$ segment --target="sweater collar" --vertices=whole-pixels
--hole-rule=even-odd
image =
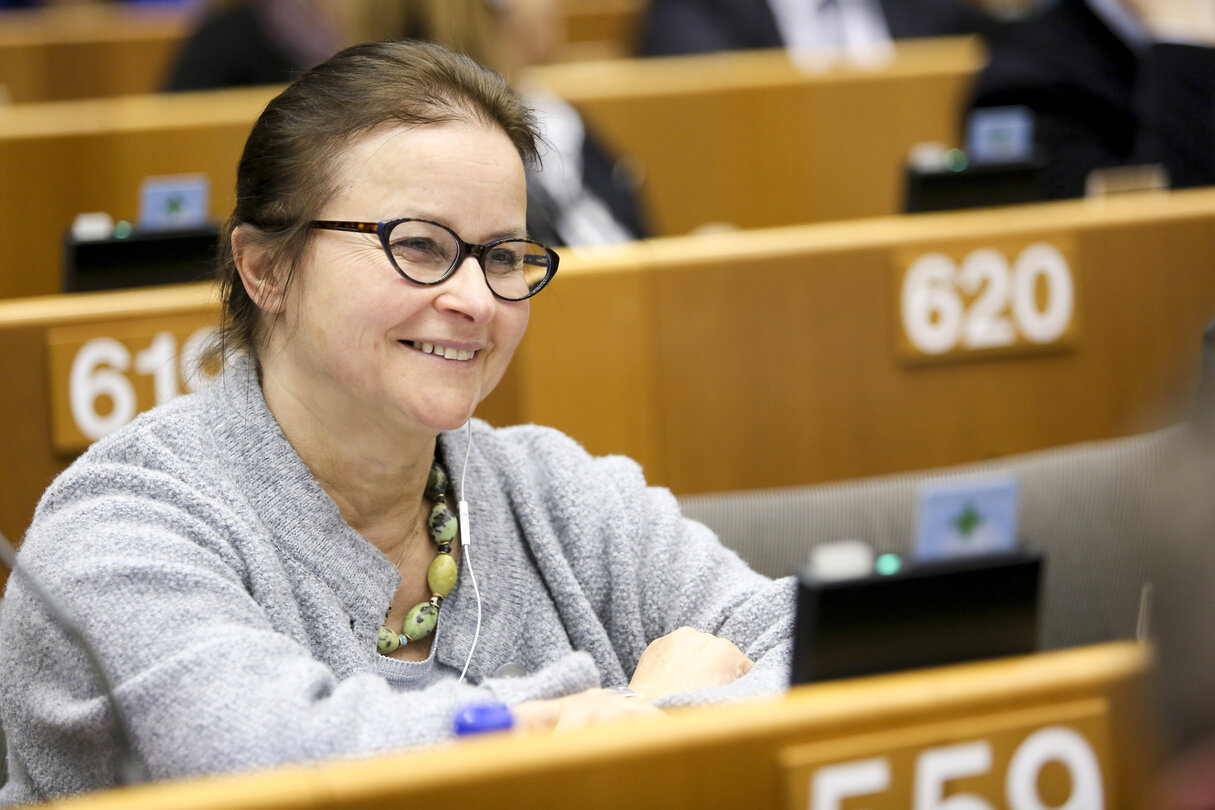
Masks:
[[[258,381],[255,363],[247,355],[233,360],[221,378],[209,389],[206,413],[216,443],[235,481],[277,546],[323,582],[351,609],[351,617],[360,620],[379,611],[378,622],[400,579],[394,568],[372,543],[351,528],[293,448],[267,406]]]

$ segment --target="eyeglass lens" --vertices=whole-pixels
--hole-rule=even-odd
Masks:
[[[387,239],[391,255],[399,270],[407,277],[421,283],[432,283],[441,279],[456,262],[460,249],[459,241],[452,233],[435,224],[421,221],[407,221],[396,224],[388,234]],[[550,259],[543,247],[538,244],[522,240],[508,240],[486,249],[479,259],[490,289],[501,297],[515,300],[525,298],[544,283],[549,271]]]

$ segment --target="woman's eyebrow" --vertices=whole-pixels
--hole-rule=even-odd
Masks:
[[[483,241],[488,242],[500,239],[532,239],[525,225],[523,226],[506,228],[493,233]],[[399,218],[418,220],[423,220],[439,224],[457,233],[462,240],[467,237],[444,218],[419,214],[411,214]]]
[[[530,239],[526,226],[522,228],[513,228],[505,229],[492,233],[489,238],[485,240],[486,243],[497,240],[504,239]]]

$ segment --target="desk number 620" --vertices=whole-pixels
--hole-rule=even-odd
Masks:
[[[960,348],[965,351],[1010,347],[1019,343],[1041,345],[1056,342],[1066,333],[1074,313],[1074,292],[1072,274],[1065,256],[1052,244],[1037,242],[1022,249],[1011,266],[1003,254],[992,248],[981,248],[966,255],[959,266],[947,255],[935,252],[919,256],[906,271],[901,292],[901,309],[904,332],[914,348],[926,355],[940,355]]]

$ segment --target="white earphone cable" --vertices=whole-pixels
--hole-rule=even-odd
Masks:
[[[458,505],[458,523],[461,541],[461,551],[473,585],[477,608],[477,618],[474,634],[467,658],[458,682],[464,681],[478,641],[482,618],[482,603],[470,554],[470,527],[469,512],[465,495],[466,478],[472,441],[472,428],[471,419],[467,423],[468,437],[464,462],[461,473],[460,498]]]

